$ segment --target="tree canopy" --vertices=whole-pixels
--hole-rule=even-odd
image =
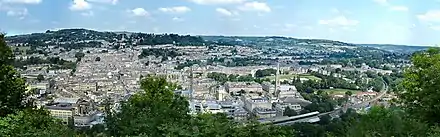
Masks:
[[[404,91],[400,93],[400,100],[404,105],[407,111],[415,116],[420,118],[431,123],[440,123],[440,107],[438,104],[438,100],[440,100],[440,91],[437,89],[440,89],[440,50],[437,48],[433,48],[424,52],[420,52],[413,55],[412,60],[413,65],[405,71],[405,77],[403,83]]]
[[[26,108],[29,104],[26,98],[27,96],[26,91],[25,82],[14,68],[12,65],[13,57],[11,50],[4,41],[4,36],[0,34],[0,63],[1,61],[0,68],[0,117],[3,117],[9,114],[11,114],[19,110]]]

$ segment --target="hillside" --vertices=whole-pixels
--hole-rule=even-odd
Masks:
[[[427,49],[429,47],[423,46],[389,45],[379,44],[355,44],[338,41],[319,39],[302,39],[276,36],[260,37],[234,36],[196,36],[172,34],[157,34],[133,32],[103,32],[85,29],[63,29],[54,31],[50,30],[45,32],[11,36],[6,37],[6,41],[12,45],[41,46],[45,46],[56,45],[67,48],[95,47],[121,45],[161,45],[165,44],[186,45],[195,45],[195,46],[216,44],[214,45],[228,45],[233,46],[237,45],[246,46],[251,46],[259,48],[268,48],[291,47],[299,51],[308,50],[328,50],[332,51],[345,50],[376,50],[389,52],[408,53]]]
[[[100,46],[103,44],[113,44],[117,43],[121,44],[123,43],[127,45],[152,45],[171,44],[194,45],[201,45],[205,42],[202,38],[193,36],[186,35],[170,34],[159,34],[137,33],[131,33],[109,32],[101,32],[92,30],[82,29],[61,29],[63,30],[51,31],[49,30],[44,33],[35,33],[23,35],[19,35],[6,37],[7,43],[14,44],[28,44],[32,46],[38,46],[57,45],[74,48],[79,46],[82,47],[93,47]]]
[[[427,46],[419,46],[401,45],[383,44],[357,44],[358,46],[371,47],[375,48],[392,52],[410,53],[418,51],[426,50],[427,49],[431,47]]]

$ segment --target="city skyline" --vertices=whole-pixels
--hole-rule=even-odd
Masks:
[[[84,28],[102,31],[119,31],[186,34],[197,35],[260,36],[282,36],[300,38],[307,38],[328,39],[354,43],[425,45],[431,46],[439,43],[435,36],[440,33],[440,11],[439,7],[440,1],[436,0],[429,0],[417,4],[415,0],[361,0],[357,1],[339,0],[324,1],[320,0],[295,0],[289,1],[273,0],[163,0],[154,2],[137,0],[128,1],[108,0],[67,0],[63,1],[47,0],[0,0],[0,18],[5,19],[0,26],[0,30],[12,35],[64,28]]]

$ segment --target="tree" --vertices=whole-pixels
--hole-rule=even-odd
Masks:
[[[9,46],[6,45],[4,38],[4,34],[1,34],[0,32],[0,64],[3,65],[11,65],[13,63],[14,59],[13,53]]]
[[[173,92],[176,88],[176,84],[168,83],[165,78],[153,77],[147,77],[142,80],[141,87],[144,91],[131,97],[128,102],[122,103],[121,111],[108,118],[113,125],[109,127],[109,130],[113,136],[129,136],[143,134],[150,136],[162,136],[168,130],[169,126],[178,127],[183,127],[182,123],[189,120],[190,116],[186,114],[189,112],[188,103],[184,98],[178,95],[174,95]]]
[[[96,61],[98,62],[102,60],[101,59],[100,57],[96,57],[95,60]]]
[[[15,114],[10,114],[5,117],[0,117],[0,136],[23,136],[44,137],[48,137],[69,136],[74,136],[74,132],[65,126],[61,124],[61,122],[57,120],[50,116],[48,111],[41,109],[36,109],[30,108],[18,112]]]
[[[353,95],[353,92],[351,91],[346,91],[345,94],[348,98],[349,97]]]
[[[289,107],[285,108],[285,110],[283,114],[285,116],[289,116],[289,117],[298,115],[297,112]]]
[[[17,71],[13,68],[12,63],[14,57],[13,56],[11,50],[4,41],[4,36],[0,34],[0,92],[0,118],[5,116],[16,112],[29,106],[30,103],[26,100],[27,94],[25,93],[26,89],[25,82],[20,76]]]
[[[275,69],[266,69],[262,70],[257,70],[255,73],[255,77],[259,77],[259,78],[267,76],[275,75],[277,70]]]
[[[421,118],[421,119],[430,123],[440,123],[440,108],[438,104],[438,100],[440,100],[440,93],[438,89],[440,89],[440,80],[438,74],[440,74],[440,49],[436,48],[432,48],[426,51],[417,53],[416,52],[413,56],[411,60],[413,65],[404,72],[405,77],[402,83],[405,92],[401,92],[399,96],[401,103],[403,103],[406,109],[406,111],[415,116]]]
[[[389,137],[396,136],[394,137],[413,136],[426,136],[430,131],[430,127],[426,124],[414,119],[410,118],[402,111],[398,110],[386,109],[382,107],[373,107],[366,115],[362,115],[356,120],[351,123],[349,129],[348,127],[347,136],[365,137],[378,136],[385,136]]]
[[[41,74],[40,73],[37,77],[37,80],[40,82],[44,80],[45,80],[44,76]]]

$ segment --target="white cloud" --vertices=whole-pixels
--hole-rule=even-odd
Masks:
[[[319,20],[319,24],[333,26],[354,26],[358,24],[360,22],[356,20],[352,20],[348,19],[344,16],[339,16],[332,19],[326,20]]]
[[[175,17],[171,19],[176,22],[181,22],[185,20],[183,18]]]
[[[80,14],[83,16],[88,16],[86,17],[94,16],[94,12],[92,11],[87,11],[89,12],[84,12]]]
[[[87,0],[91,2],[102,3],[116,5],[117,4],[119,0]]]
[[[132,15],[137,16],[145,16],[145,17],[150,15],[149,12],[142,8],[136,8],[134,9],[129,11]]]
[[[25,8],[21,9],[12,9],[7,11],[6,15],[8,16],[15,17],[19,17],[20,19],[24,19],[24,17],[28,15],[28,10]]]
[[[247,11],[258,11],[267,12],[271,12],[271,9],[266,3],[253,1],[254,2],[248,2],[244,4],[245,5],[239,7],[240,10]]]
[[[408,11],[408,8],[404,6],[392,6],[391,5],[390,10],[397,11]]]
[[[73,2],[71,6],[70,5],[70,9],[76,11],[87,10],[92,8],[92,5],[87,2],[88,1],[82,0],[73,0]]]
[[[247,0],[188,0],[197,4],[206,5],[210,5],[225,4],[236,4],[245,2]]]
[[[42,2],[42,0],[3,0],[3,2],[12,3],[29,4],[38,4]]]
[[[420,21],[429,22],[439,22],[440,24],[440,10],[429,10],[431,11],[427,11],[426,13],[419,15],[417,15],[417,17]]]
[[[185,6],[179,6],[175,7],[171,7],[159,8],[159,12],[160,11],[167,13],[185,13],[191,11],[191,9]]]
[[[372,0],[375,2],[381,5],[386,6],[389,4],[387,0]]]
[[[222,8],[217,8],[216,11],[220,14],[224,16],[237,16],[239,13],[238,12],[230,11],[226,9]]]

